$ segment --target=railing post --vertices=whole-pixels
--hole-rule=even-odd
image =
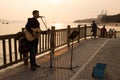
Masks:
[[[7,61],[6,58],[7,60],[6,55],[6,44],[5,46],[6,42],[5,44],[5,39],[2,40],[3,48],[3,59],[4,65],[7,64]]]
[[[80,42],[80,25],[78,25],[78,33],[79,31],[78,38],[78,42]]]
[[[51,29],[52,29],[51,32],[51,41],[50,39],[51,44],[51,48],[53,51],[56,46],[56,45],[55,32],[55,26],[52,26]]]
[[[114,38],[116,38],[116,29],[114,32]]]
[[[87,33],[87,25],[85,23],[84,32],[84,39],[86,39]]]
[[[56,40],[55,37],[56,39],[55,35],[56,37],[55,32],[55,26],[52,26],[51,28],[51,32],[50,45],[51,52],[50,53],[50,68],[52,68],[54,61],[53,63],[54,55],[54,50],[56,46],[55,42],[56,44]]]
[[[20,29],[22,30],[23,33],[25,28]]]
[[[67,28],[67,37],[70,35],[70,25],[68,25]],[[69,47],[70,45],[70,40],[71,39],[67,38],[67,46]]]

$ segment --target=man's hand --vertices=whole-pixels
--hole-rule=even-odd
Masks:
[[[35,39],[36,37],[35,33],[32,33],[32,35]]]

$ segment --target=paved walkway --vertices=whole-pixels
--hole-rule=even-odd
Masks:
[[[79,69],[70,79],[71,80],[101,80],[96,78],[92,79],[94,78],[90,75],[92,75],[93,67],[94,65],[95,67],[96,63],[100,63],[107,64],[105,71],[105,75],[104,80],[120,80],[120,38],[115,38],[117,39],[110,39],[105,42],[105,46],[104,43],[102,47],[101,45],[101,49],[100,47],[94,54],[98,54],[95,56],[93,55],[92,57],[94,56],[94,58],[90,61],[88,61],[87,60],[85,64],[86,66],[82,69],[83,70]],[[87,62],[88,62],[88,64],[86,65]],[[91,58],[87,59],[90,60],[90,59]]]
[[[62,49],[55,52],[55,57],[53,63],[53,67],[56,67],[54,68],[46,68],[44,67],[49,67],[50,63],[49,56],[50,55],[43,57],[37,59],[38,64],[39,64],[43,67],[41,68],[37,68],[37,70],[35,71],[31,71],[30,69],[30,65],[26,66],[22,65],[18,66],[19,67],[12,68],[8,71],[0,74],[0,80],[70,80],[68,79],[73,80],[75,79],[80,80],[89,80],[87,79],[79,78],[80,72],[82,72],[84,69],[88,64],[96,55],[107,42],[109,40],[105,38],[100,38],[96,39],[91,39],[83,40],[79,43],[75,43],[74,45],[73,54],[73,60],[72,69],[67,69],[70,68],[71,61],[70,63],[71,57],[71,46],[70,48],[66,48],[68,47]],[[75,67],[75,66],[79,66],[80,67]],[[63,68],[65,69],[61,69],[61,67]]]

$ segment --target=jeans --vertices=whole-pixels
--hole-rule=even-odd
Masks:
[[[93,34],[94,38],[96,38],[97,32],[97,30],[93,30]]]
[[[31,44],[30,51],[30,62],[31,66],[35,66],[36,64],[36,59],[37,47],[38,43],[37,42],[33,44]]]

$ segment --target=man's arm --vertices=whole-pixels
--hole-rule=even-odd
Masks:
[[[33,27],[31,25],[32,23],[30,18],[28,18],[28,21],[25,27],[31,34],[33,34],[33,30],[31,28]]]

